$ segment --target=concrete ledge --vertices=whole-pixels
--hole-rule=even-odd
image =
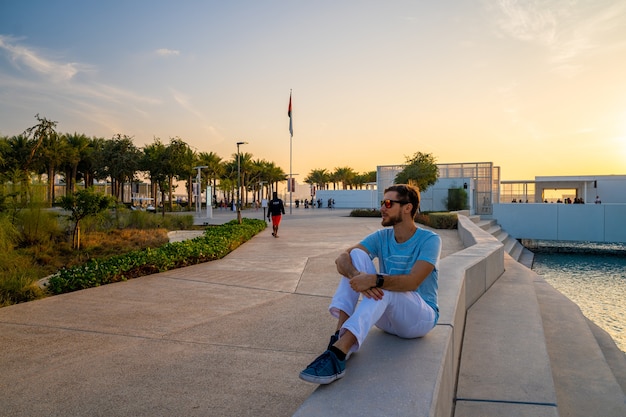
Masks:
[[[438,325],[426,336],[420,339],[405,340],[388,335],[377,329],[372,329],[361,350],[349,360],[345,378],[330,385],[318,387],[293,415],[300,417],[311,416],[355,416],[374,415],[397,416],[415,415],[452,417],[456,382],[465,325],[466,312],[504,272],[503,245],[465,216],[460,215],[457,230],[466,249],[448,256],[440,262],[439,296],[440,316]]]
[[[549,355],[547,351],[541,314],[534,287],[532,274],[506,254],[507,270],[485,295],[468,310],[457,392],[457,401],[465,403],[470,402],[527,405],[544,407],[548,409],[536,415],[552,415],[556,410],[557,401]],[[494,415],[512,415],[506,412]]]

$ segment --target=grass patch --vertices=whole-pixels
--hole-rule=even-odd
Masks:
[[[206,229],[193,225],[193,214],[156,214],[145,212],[136,212],[125,209],[112,210],[84,220],[81,224],[81,250],[75,250],[71,248],[67,231],[71,225],[67,222],[67,217],[56,210],[43,210],[37,206],[14,213],[0,213],[0,307],[43,298],[51,293],[39,288],[38,281],[64,269],[69,269],[95,261],[99,261],[124,254],[147,250],[152,250],[168,244],[167,231],[174,230]]]
[[[103,259],[92,259],[85,263],[71,268],[64,268],[49,279],[47,290],[53,294],[60,294],[126,280],[138,277],[205,262],[220,259],[261,231],[266,228],[266,221],[253,219],[244,219],[241,225],[235,220],[220,226],[212,226],[207,228],[202,236],[186,241],[169,243],[157,248],[149,248]]]

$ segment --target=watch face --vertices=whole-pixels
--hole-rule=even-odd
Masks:
[[[377,274],[376,285],[378,288],[382,287],[384,283],[384,279],[383,275],[379,274]]]

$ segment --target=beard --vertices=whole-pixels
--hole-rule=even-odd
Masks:
[[[386,218],[383,218],[382,223],[381,221],[382,226],[394,226],[402,222],[402,218],[401,214],[397,214],[396,216],[390,216]]]

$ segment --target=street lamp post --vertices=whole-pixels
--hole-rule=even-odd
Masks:
[[[241,141],[243,142],[238,142],[236,143],[237,147],[237,164],[238,174],[237,189],[237,193],[236,197],[237,199],[236,203],[237,207],[237,216],[238,224],[242,223],[241,211],[240,204],[241,206],[240,195],[241,184],[240,167],[240,152],[239,148],[241,144],[242,145],[249,143],[245,142]]]

